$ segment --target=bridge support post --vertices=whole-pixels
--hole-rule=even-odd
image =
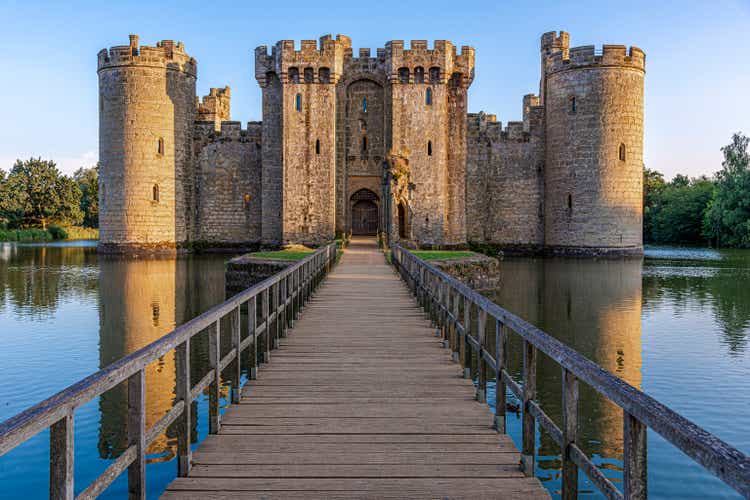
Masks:
[[[189,338],[176,347],[176,397],[184,402],[184,407],[181,415],[179,418],[179,432],[177,440],[178,468],[178,477],[187,477],[191,468],[191,449],[190,445],[191,429],[191,412],[192,402],[190,368],[190,340]]]
[[[531,404],[536,396],[536,347],[525,340],[523,342],[523,414],[522,437],[522,450],[521,463],[523,471],[527,477],[533,477],[535,465],[535,420],[530,410]]]
[[[624,499],[644,500],[647,498],[647,427],[635,417],[624,411],[624,428],[623,432],[624,442],[624,473],[623,477],[624,487]]]
[[[562,496],[563,500],[575,500],[578,495],[578,468],[572,459],[570,451],[570,446],[576,444],[577,434],[578,403],[579,399],[578,381],[574,374],[563,368],[562,371],[563,389],[562,414],[562,432],[563,440],[561,448],[562,465]]]
[[[213,372],[213,379],[209,387],[209,434],[218,434],[220,427],[220,419],[219,404],[221,383],[220,348],[220,320],[216,320],[213,328],[209,329],[209,363],[210,367]]]
[[[495,325],[496,364],[496,374],[495,378],[496,388],[495,415],[495,428],[500,433],[506,434],[506,385],[503,378],[503,372],[506,368],[507,360],[506,342],[507,336],[506,326],[501,324],[497,319]]]

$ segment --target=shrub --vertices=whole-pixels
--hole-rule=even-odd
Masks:
[[[65,229],[59,226],[55,225],[50,225],[47,229],[51,236],[52,240],[63,240],[68,238],[68,234]]]

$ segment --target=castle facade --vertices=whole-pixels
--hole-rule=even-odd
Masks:
[[[180,43],[164,40],[153,47],[141,45],[133,34],[128,45],[103,49],[98,56],[100,107],[100,250],[112,252],[153,249],[277,246],[288,243],[320,244],[342,233],[381,234],[393,242],[431,248],[486,244],[513,251],[588,254],[638,254],[642,252],[643,86],[646,60],[640,48],[608,45],[570,48],[567,32],[542,35],[540,95],[525,95],[522,104],[522,121],[508,122],[504,129],[492,114],[468,114],[467,92],[474,78],[474,49],[439,40],[429,49],[426,41],[389,42],[374,54],[364,48],[354,57],[350,38],[340,35],[300,43],[285,41],[255,50],[255,76],[262,90],[262,122],[239,123],[230,119],[230,88],[214,88],[200,100],[196,96],[197,64]]]

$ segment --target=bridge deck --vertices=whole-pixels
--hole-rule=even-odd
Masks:
[[[526,478],[519,469],[519,452],[508,437],[494,432],[489,408],[474,401],[473,383],[463,378],[404,285],[385,262],[373,241],[355,238],[340,263],[321,286],[271,360],[243,390],[241,403],[227,408],[219,434],[208,436],[194,454],[190,477],[175,479],[162,498],[391,498],[420,497],[443,498],[549,498],[548,494],[536,478]]]

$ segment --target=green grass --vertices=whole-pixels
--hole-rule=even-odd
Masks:
[[[76,226],[63,226],[62,228],[67,235],[67,240],[98,240],[99,236],[99,230],[96,228],[91,228]]]
[[[63,226],[51,225],[45,230],[37,228],[15,229],[9,229],[0,227],[0,241],[27,242],[43,242],[57,240],[95,240],[99,238],[99,233],[98,229],[75,226]]]
[[[412,253],[422,259],[427,261],[432,260],[455,259],[469,257],[473,257],[477,255],[475,252],[469,251],[459,251],[437,250],[413,250]]]
[[[293,250],[264,251],[250,253],[250,257],[269,259],[275,259],[295,261],[303,259],[315,251],[313,250]]]

